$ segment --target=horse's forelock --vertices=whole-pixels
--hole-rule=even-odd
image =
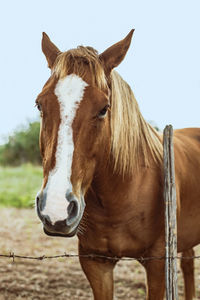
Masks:
[[[61,79],[65,77],[70,73],[74,73],[84,79],[89,73],[91,81],[90,84],[104,90],[108,89],[107,88],[107,82],[103,67],[99,57],[98,53],[95,49],[91,47],[86,47],[80,46],[75,49],[72,49],[62,53],[58,56],[55,62],[53,69],[53,73],[57,78]]]

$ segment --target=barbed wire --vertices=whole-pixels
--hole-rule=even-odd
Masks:
[[[0,258],[12,258],[13,262],[14,262],[16,258],[19,259],[35,260],[39,260],[41,261],[47,259],[67,258],[80,258],[78,257],[94,259],[96,258],[109,260],[116,261],[137,261],[144,262],[150,260],[165,260],[170,259],[174,260],[175,259],[180,259],[178,260],[185,259],[187,260],[192,259],[200,259],[200,255],[198,256],[177,256],[171,257],[161,256],[141,257],[127,257],[107,256],[95,254],[68,254],[66,253],[58,255],[49,255],[33,256],[17,255],[13,252],[9,253],[11,254],[0,254]]]

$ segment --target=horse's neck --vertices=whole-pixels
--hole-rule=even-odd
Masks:
[[[142,163],[139,168],[140,169],[134,170],[132,174],[127,174],[123,175],[113,171],[113,164],[111,163],[102,168],[96,172],[95,176],[90,188],[91,192],[90,195],[95,199],[95,203],[104,207],[112,207],[113,203],[115,203],[120,197],[124,201],[128,200],[127,196],[130,192],[130,190],[139,190],[138,185],[140,185],[144,176],[148,176],[147,174],[154,172],[159,172],[160,175],[161,170],[159,166],[152,160],[151,162],[151,166],[147,168]],[[145,186],[145,182],[143,182],[143,186]]]
[[[98,228],[99,231],[105,230],[105,224],[110,224],[114,226],[117,224],[127,224],[136,217],[137,219],[138,208],[143,206],[143,205],[151,207],[151,203],[156,201],[155,198],[160,199],[162,196],[162,178],[160,170],[149,168],[141,167],[141,169],[136,173],[129,177],[124,178],[120,175],[111,173],[109,169],[103,171],[96,176],[95,177],[91,185],[85,198],[86,203],[85,218],[85,223],[88,224],[88,233],[90,228]]]

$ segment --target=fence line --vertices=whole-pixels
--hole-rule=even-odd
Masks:
[[[13,252],[9,254],[0,254],[0,258],[12,258],[14,262],[16,258],[19,259],[36,260],[40,260],[61,258],[77,258],[81,257],[93,259],[98,258],[110,260],[115,261],[135,261],[144,262],[150,260],[162,260],[171,259],[171,260],[180,259],[178,260],[185,259],[187,260],[192,259],[200,259],[200,255],[198,256],[178,256],[180,255],[174,256],[168,256],[170,257],[162,256],[140,257],[117,257],[107,256],[95,254],[82,255],[76,254],[69,254],[65,253],[60,255],[49,255],[33,256],[17,255]]]

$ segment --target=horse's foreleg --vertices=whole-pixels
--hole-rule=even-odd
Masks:
[[[185,293],[185,299],[188,300],[192,300],[195,295],[195,289],[194,264],[194,259],[190,258],[192,259],[182,259],[181,262],[181,268],[183,272],[184,281]],[[194,256],[194,250],[192,249],[185,251],[182,254],[183,257],[190,257]]]
[[[93,291],[94,299],[97,300],[112,300],[113,298],[113,271],[115,264],[114,262],[100,259],[100,260],[91,259],[83,257],[80,257],[79,259],[83,270],[90,284]],[[79,252],[80,254],[84,254],[80,251]]]
[[[163,300],[164,296],[165,286],[165,271],[164,273],[165,267],[165,261],[163,260],[150,260],[145,262],[144,266],[146,270],[147,280],[147,294],[146,299],[149,300]]]

